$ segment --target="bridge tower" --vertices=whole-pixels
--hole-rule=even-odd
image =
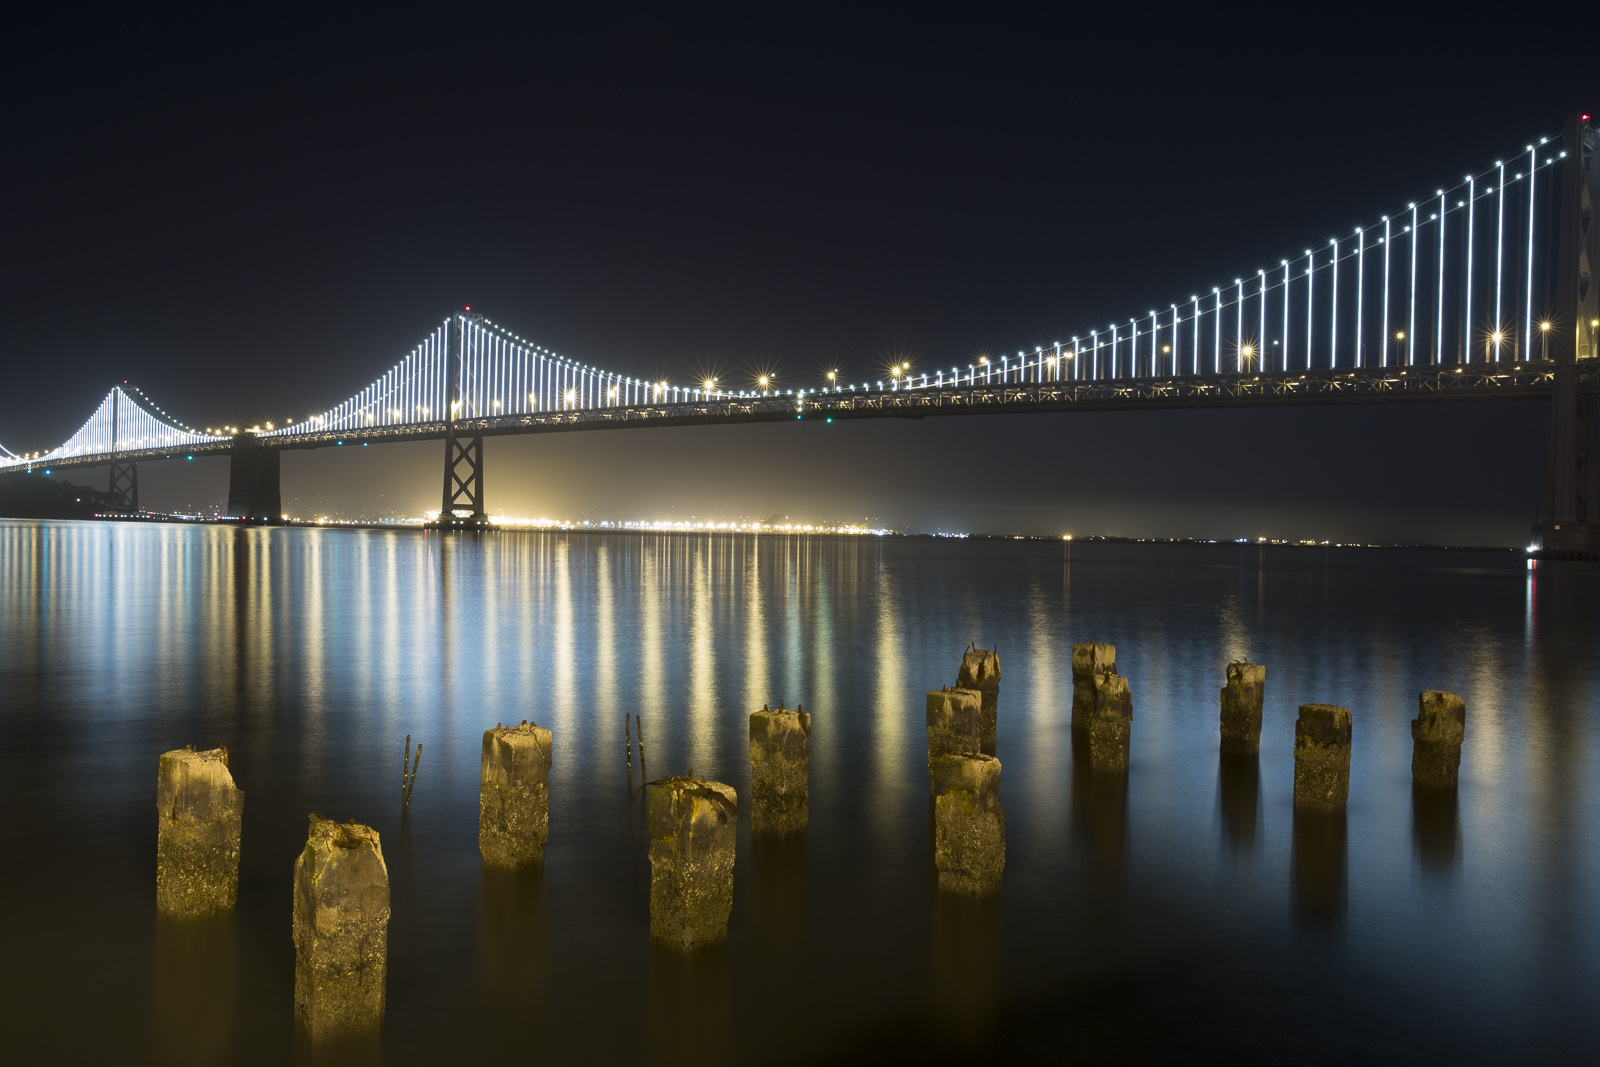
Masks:
[[[1600,134],[1587,115],[1569,117],[1565,129],[1566,157],[1562,172],[1552,344],[1555,365],[1552,393],[1550,466],[1544,515],[1535,525],[1534,540],[1542,555],[1588,555],[1600,552],[1600,457],[1597,453],[1597,399],[1592,392],[1597,368],[1600,364],[1600,257],[1600,221],[1595,218],[1600,199]],[[1580,373],[1589,380],[1587,389],[1580,389]]]
[[[109,482],[108,488],[113,510],[135,513],[139,511],[137,461],[123,461],[118,458],[117,428],[121,393],[120,387],[112,390],[112,406],[111,415],[112,437]]]
[[[483,480],[483,433],[458,431],[455,417],[463,402],[462,362],[464,353],[466,321],[481,317],[464,310],[453,316],[447,345],[445,461],[442,502],[438,520],[430,525],[442,529],[483,529],[490,526],[484,505]]]

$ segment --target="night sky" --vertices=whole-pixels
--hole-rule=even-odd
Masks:
[[[9,5],[3,18],[0,301],[5,309],[0,441],[15,450],[53,447],[77,428],[113,381],[131,379],[177,417],[200,426],[305,416],[355,392],[462,304],[568,356],[630,375],[743,383],[768,370],[786,387],[812,386],[830,364],[859,381],[904,358],[928,369],[1052,341],[1222,283],[1395,208],[1560,126],[1566,114],[1600,105],[1592,64],[1578,43],[1594,36],[1592,9],[1394,5],[1244,10],[1216,5],[737,7],[668,11],[593,3],[555,11],[274,6]],[[491,439],[486,460],[489,508],[518,516],[853,519],[934,529],[1521,544],[1543,491],[1548,416],[1542,403],[1052,415],[626,431]],[[416,514],[439,505],[440,443],[289,453],[282,468],[285,508],[301,515]],[[140,466],[146,507],[202,506],[226,496],[226,459]]]

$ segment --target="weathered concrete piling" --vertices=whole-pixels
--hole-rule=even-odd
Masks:
[[[738,812],[736,791],[726,784],[687,777],[676,777],[649,785],[650,856],[652,872],[650,906],[652,939],[663,947],[684,951],[725,940],[732,899]]]
[[[752,830],[760,832],[790,833],[804,829],[808,820],[808,775],[810,716],[801,709],[787,710],[781,705],[776,711],[765,708],[750,715],[749,724],[749,756],[752,766]]]
[[[159,761],[157,797],[158,827],[157,903],[160,913],[177,918],[197,918],[234,908],[237,892],[243,798],[230,773],[226,748],[197,752],[192,747],[163,753]]]
[[[1415,784],[1438,789],[1453,789],[1457,787],[1465,723],[1465,707],[1463,697],[1446,691],[1428,690],[1419,694],[1419,716],[1411,724],[1414,743],[1412,767]]]
[[[1227,755],[1258,755],[1263,710],[1265,666],[1246,661],[1227,664],[1226,673],[1226,684],[1220,692],[1220,750]]]
[[[926,697],[926,719],[928,734],[928,766],[931,783],[934,775],[934,764],[937,758],[944,755],[977,753],[981,751],[981,693],[975,690],[946,688],[939,691],[929,692]]]
[[[551,766],[551,731],[525,721],[517,727],[500,726],[484,732],[480,768],[480,850],[485,866],[511,868],[541,861],[548,835],[548,777]]]
[[[1086,730],[1096,704],[1095,678],[1102,673],[1115,674],[1115,645],[1087,642],[1074,644],[1072,653],[1073,697],[1071,724],[1072,730]]]
[[[981,698],[980,751],[992,755],[996,752],[998,693],[1001,677],[997,651],[977,649],[974,644],[969,644],[958,673],[956,688],[979,691]]]
[[[315,1041],[375,1031],[381,1026],[384,1009],[390,898],[388,878],[377,831],[353,821],[341,824],[312,814],[307,843],[294,868],[293,933],[296,950],[295,1008],[297,1021]]]
[[[1109,671],[1094,674],[1092,685],[1093,702],[1087,725],[1091,767],[1094,772],[1126,772],[1129,764],[1132,709],[1130,692],[1127,680]]]
[[[1345,707],[1322,704],[1300,705],[1296,726],[1295,747],[1294,806],[1301,809],[1329,811],[1343,810],[1348,797],[1352,728],[1351,712]]]
[[[977,753],[942,754],[932,762],[935,809],[935,859],[941,890],[976,896],[999,888],[1005,861],[1005,815],[999,800],[1001,765],[994,757]]]

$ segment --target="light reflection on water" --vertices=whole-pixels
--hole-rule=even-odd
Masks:
[[[1527,569],[1516,554],[522,533],[441,538],[412,531],[243,530],[128,524],[0,522],[0,778],[8,956],[0,1022],[25,1050],[70,1047],[78,1058],[217,1058],[278,1063],[292,1055],[289,875],[310,811],[369,822],[381,832],[394,892],[385,1059],[397,1063],[527,1048],[595,1059],[1040,1056],[1067,1045],[1089,1056],[1226,1054],[1234,1058],[1527,1059],[1592,1049],[1600,946],[1596,719],[1600,575],[1580,567]],[[741,839],[728,947],[686,962],[650,950],[641,801],[628,802],[622,716],[642,714],[651,778],[694,769],[748,792],[746,715],[779,699],[812,712],[811,822],[802,842]],[[1001,651],[1000,735],[1009,855],[1002,898],[969,908],[937,897],[931,867],[921,694],[953,680],[968,639]],[[239,908],[232,921],[192,936],[154,923],[155,756],[188,743],[226,746],[246,800]],[[517,879],[483,876],[475,847],[481,730],[526,717],[555,730],[549,841],[544,869]],[[1125,782],[1092,781],[1068,731],[1071,641],[1112,642],[1134,695],[1132,766]],[[1290,806],[1295,705],[1340,702],[1355,713],[1351,805],[1340,824],[1296,821]],[[1450,805],[1411,792],[1409,723],[1423,687],[1462,692],[1469,714],[1459,799]],[[1225,662],[1246,654],[1269,667],[1260,763],[1220,763],[1215,718]],[[405,734],[426,745],[410,816],[401,826],[397,781]],[[773,998],[803,1022],[774,1037]]]

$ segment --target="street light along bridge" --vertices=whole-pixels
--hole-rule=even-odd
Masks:
[[[0,469],[110,465],[110,490],[121,508],[137,511],[137,462],[181,455],[231,454],[228,515],[246,523],[280,520],[279,457],[282,450],[442,437],[446,450],[440,526],[474,528],[487,523],[483,474],[484,439],[495,435],[722,423],[1124,409],[1393,402],[1538,399],[1552,403],[1551,460],[1545,513],[1535,526],[1536,543],[1549,553],[1600,554],[1600,498],[1596,411],[1600,397],[1600,228],[1593,223],[1600,192],[1600,129],[1583,114],[1569,118],[1561,138],[1544,138],[1368,225],[1168,305],[1044,346],[916,373],[901,365],[883,380],[848,383],[831,376],[813,388],[728,390],[716,382],[648,381],[608,372],[558,355],[467,309],[453,314],[372,384],[341,404],[291,425],[203,431],[178,423],[127,382],[113,388],[80,430],[57,449],[19,456],[0,447]]]

